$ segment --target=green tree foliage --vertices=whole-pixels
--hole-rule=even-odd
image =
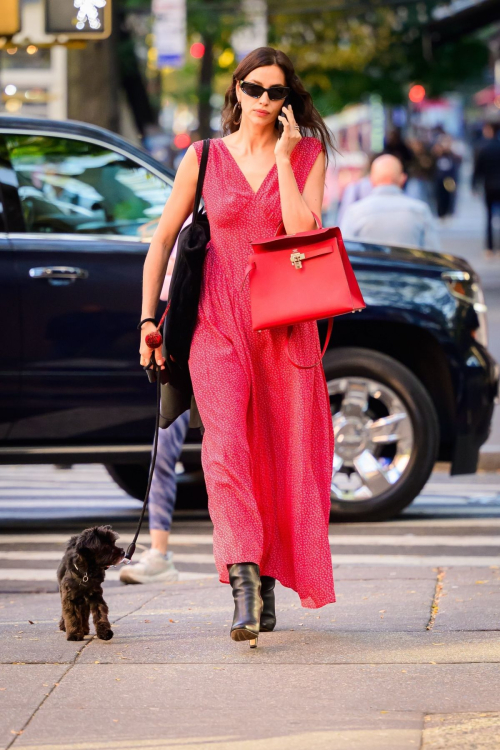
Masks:
[[[409,83],[418,82],[424,85],[429,96],[437,96],[447,91],[460,89],[463,84],[480,80],[488,61],[488,50],[484,43],[472,37],[431,49],[430,40],[426,38],[426,26],[437,2],[415,3],[410,1],[405,5],[397,6],[389,0],[385,3],[357,2],[331,10],[332,2],[324,2],[322,12],[313,11],[317,0],[312,0],[298,12],[283,12],[287,7],[298,9],[295,0],[282,0],[279,11],[273,12],[274,5],[270,3],[270,43],[283,49],[293,60],[299,74],[312,94],[318,107],[324,112],[337,111],[347,104],[358,102],[371,93],[379,93],[386,104],[398,104],[406,101]]]
[[[480,82],[488,61],[488,50],[486,44],[473,36],[431,49],[430,40],[426,38],[426,26],[432,18],[432,10],[444,0],[410,0],[402,4],[395,0],[286,0],[268,0],[269,44],[284,50],[292,59],[299,74],[312,94],[317,107],[325,114],[340,110],[343,106],[361,101],[372,93],[378,93],[386,104],[393,105],[406,102],[409,84],[416,82],[423,84],[429,96],[436,96]],[[195,60],[187,54],[185,68],[167,73],[163,76],[163,93],[174,99],[188,103],[198,102],[201,128],[206,135],[210,113],[210,97],[214,91],[222,95],[229,83],[234,64],[229,67],[221,67],[218,62],[220,55],[231,46],[232,32],[244,23],[240,0],[187,0],[188,18],[188,47],[194,41],[203,41],[207,50],[206,60]],[[151,0],[115,0],[123,10],[133,12],[151,7]]]

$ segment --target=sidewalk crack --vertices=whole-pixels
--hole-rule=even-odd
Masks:
[[[431,602],[430,616],[428,622],[426,626],[426,630],[431,630],[434,625],[439,609],[439,604],[442,593],[443,587],[443,583],[445,575],[446,570],[442,568],[437,569],[436,583],[432,603]]]
[[[93,637],[85,642],[75,655],[72,661],[57,682],[52,687],[37,706],[19,731],[5,747],[5,750],[9,750],[13,746],[29,725],[48,699],[50,698],[56,687],[58,687],[76,664],[79,658],[84,651],[97,637],[94,633]],[[150,602],[156,598],[160,594],[165,592],[163,591],[157,591],[149,598],[134,609],[110,621],[114,624],[135,613]]]

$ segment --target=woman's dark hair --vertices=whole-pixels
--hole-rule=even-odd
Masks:
[[[237,82],[244,79],[254,70],[262,66],[278,65],[285,74],[286,85],[290,87],[289,102],[292,107],[295,119],[304,135],[304,129],[307,134],[316,137],[322,142],[326,157],[328,162],[328,149],[335,153],[336,149],[333,136],[323,119],[314,106],[311,95],[307,92],[299,78],[295,72],[293,64],[288,56],[281,51],[270,47],[260,47],[247,54],[237,67],[233,73],[231,83],[225,94],[224,106],[222,112],[222,134],[226,135],[239,129],[239,123],[235,122],[239,113],[235,114],[234,109],[237,102],[236,87]],[[276,120],[275,127],[279,126],[280,121]]]

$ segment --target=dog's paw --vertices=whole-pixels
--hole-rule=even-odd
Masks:
[[[59,629],[64,632],[66,631],[66,628],[64,618],[61,617],[59,624]]]
[[[69,641],[81,641],[85,638],[84,637],[83,633],[77,632],[68,632],[66,638]]]
[[[100,628],[96,630],[97,637],[102,640],[111,640],[114,634],[113,631],[109,628]]]

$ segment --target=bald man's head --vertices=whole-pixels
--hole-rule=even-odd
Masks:
[[[370,173],[370,179],[374,187],[382,185],[395,185],[401,188],[404,184],[407,176],[404,174],[402,164],[399,159],[392,155],[388,154],[383,154],[373,161]]]

